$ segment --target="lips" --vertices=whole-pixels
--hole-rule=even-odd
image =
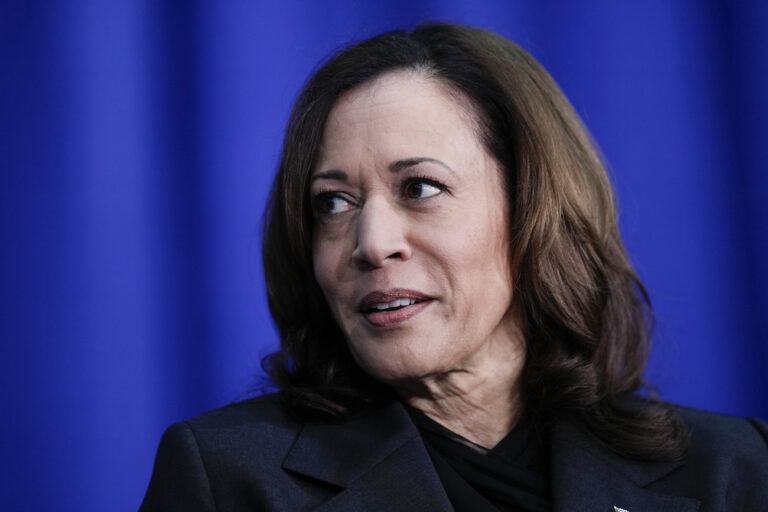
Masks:
[[[422,311],[431,304],[433,298],[420,292],[406,289],[392,289],[384,291],[376,291],[368,294],[359,302],[359,311],[369,323],[376,327],[391,327],[404,322]]]

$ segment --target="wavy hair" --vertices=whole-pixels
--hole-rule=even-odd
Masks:
[[[281,337],[281,349],[263,360],[266,372],[282,391],[291,413],[303,418],[323,416],[341,418],[390,396],[387,389],[363,372],[354,361],[314,276],[312,261],[313,219],[308,197],[309,179],[316,161],[326,119],[337,100],[344,92],[391,71],[410,69],[439,80],[471,101],[478,121],[478,135],[504,172],[509,207],[510,248],[515,304],[526,341],[526,362],[519,381],[525,410],[541,419],[569,415],[578,417],[600,441],[618,454],[643,459],[665,459],[681,457],[687,445],[685,426],[671,407],[654,399],[628,402],[622,398],[641,388],[650,348],[652,313],[648,296],[629,261],[620,237],[612,188],[600,155],[576,112],[545,69],[521,47],[493,32],[449,24],[429,24],[410,31],[392,31],[358,43],[337,52],[311,76],[298,97],[288,123],[279,166],[265,215],[263,259],[269,306]]]

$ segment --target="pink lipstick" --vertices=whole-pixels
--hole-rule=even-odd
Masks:
[[[422,311],[431,304],[433,298],[417,291],[397,288],[384,291],[376,291],[368,294],[359,302],[359,311],[370,324],[379,328],[393,327],[406,321]]]

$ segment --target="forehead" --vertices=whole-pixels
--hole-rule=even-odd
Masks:
[[[414,71],[399,71],[389,73],[361,85],[342,95],[332,109],[325,126],[316,170],[327,164],[341,164],[346,162],[332,162],[340,159],[380,157],[395,159],[416,156],[444,157],[482,150],[477,133],[476,117],[469,100],[439,79]],[[426,155],[425,151],[440,153]]]

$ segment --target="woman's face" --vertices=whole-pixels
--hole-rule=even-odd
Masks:
[[[312,176],[311,193],[314,215],[313,262],[317,280],[358,364],[370,375],[385,382],[434,376],[466,368],[494,353],[494,345],[509,343],[515,324],[510,311],[512,292],[507,225],[507,203],[501,171],[479,140],[470,104],[436,79],[405,71],[386,74],[343,95],[334,107],[325,126],[318,162]]]

